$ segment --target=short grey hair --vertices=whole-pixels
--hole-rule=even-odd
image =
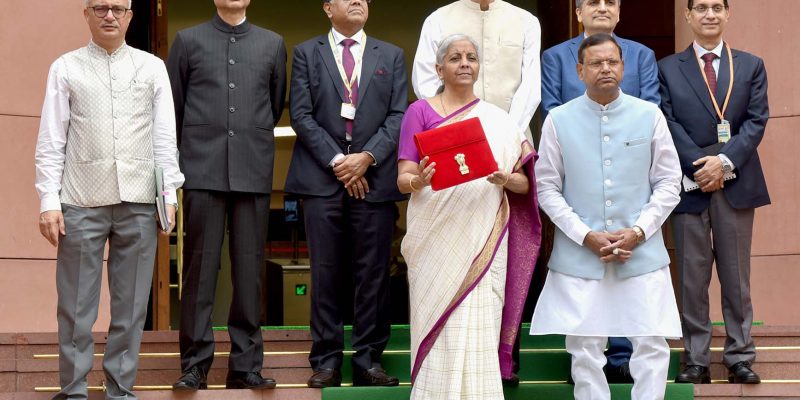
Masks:
[[[438,48],[436,52],[436,64],[441,66],[444,65],[444,59],[448,51],[452,44],[456,42],[465,40],[470,42],[473,46],[478,54],[479,54],[479,46],[477,42],[471,37],[465,34],[453,34],[444,38],[439,44]],[[480,61],[480,55],[478,57]]]
[[[585,0],[575,0],[576,6],[576,8],[581,8],[582,5]],[[617,0],[618,3],[621,4],[621,0]]]
[[[84,6],[88,8],[91,0],[84,0]],[[134,0],[128,0],[128,7],[129,9],[132,8],[132,1]]]

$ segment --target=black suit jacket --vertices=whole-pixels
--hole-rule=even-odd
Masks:
[[[769,204],[770,200],[757,149],[763,137],[769,114],[767,91],[768,86],[766,71],[762,59],[748,53],[732,49],[734,72],[734,84],[725,117],[731,124],[731,140],[723,146],[721,151],[735,164],[737,179],[725,182],[724,193],[731,206],[738,209],[753,208]],[[717,131],[718,117],[713,105],[694,51],[691,45],[685,51],[666,57],[659,62],[659,72],[661,105],[678,152],[683,173],[691,178],[696,170],[692,162],[706,155],[701,148],[718,142]],[[699,213],[708,208],[711,195],[698,189],[690,192],[681,191],[681,201],[674,212],[682,213]],[[723,49],[719,68],[717,89],[715,95],[718,103],[722,108],[730,81],[729,65],[730,61],[727,50]]]
[[[183,188],[188,189],[258,193],[270,193],[272,189],[274,150],[274,127],[284,109],[286,90],[286,51],[282,36],[246,22],[233,28],[215,14],[213,20],[178,32],[171,49],[167,63],[175,104],[181,167],[186,179]]]
[[[294,50],[290,96],[291,124],[297,136],[285,189],[289,193],[310,196],[329,196],[344,186],[337,179],[329,164],[337,153],[347,153],[343,145],[345,138],[345,121],[340,115],[341,106],[344,100],[344,86],[327,35],[323,35],[298,45]],[[370,151],[374,156],[378,165],[370,166],[365,176],[370,188],[366,200],[372,202],[395,201],[405,198],[397,189],[397,150],[401,121],[407,106],[407,78],[403,51],[398,47],[369,36],[364,50],[356,115],[352,135],[351,152]]]

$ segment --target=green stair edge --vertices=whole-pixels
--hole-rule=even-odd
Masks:
[[[409,400],[411,391],[411,386],[402,386],[398,387],[355,387],[327,388],[322,390],[321,400]],[[525,400],[536,399],[559,400],[573,400],[573,385],[568,384],[551,384],[522,384],[517,387],[509,388],[504,388],[504,396],[506,400]],[[694,400],[694,387],[690,384],[675,384],[669,383],[667,387],[665,400]],[[612,400],[630,400],[631,384],[611,384]]]

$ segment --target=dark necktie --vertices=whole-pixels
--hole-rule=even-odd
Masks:
[[[355,64],[355,59],[350,49],[352,45],[356,43],[356,41],[350,38],[342,40],[343,50],[342,55],[343,65],[348,81],[350,81],[354,72]],[[346,98],[349,98],[354,107],[358,104],[358,81],[355,81],[352,86],[352,95],[348,90],[345,84],[345,92]],[[353,130],[353,120],[346,120],[346,131],[352,134]]]
[[[716,93],[717,83],[717,77],[715,71],[713,67],[713,62],[717,56],[713,53],[705,53],[701,58],[705,61],[704,68],[704,72],[707,78],[708,82],[710,88],[712,93]]]

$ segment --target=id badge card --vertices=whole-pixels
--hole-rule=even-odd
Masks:
[[[341,110],[340,114],[342,118],[344,118],[348,120],[354,120],[356,113],[356,108],[353,104],[347,103],[342,103]]]
[[[722,143],[726,143],[730,140],[731,136],[731,130],[730,123],[726,120],[722,120],[721,123],[717,124],[718,142]]]

